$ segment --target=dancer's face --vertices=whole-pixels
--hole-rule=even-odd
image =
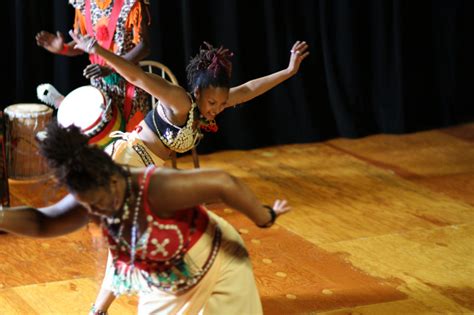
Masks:
[[[211,120],[215,118],[221,111],[223,111],[227,103],[229,96],[229,88],[219,87],[211,87],[213,86],[200,90],[196,89],[194,93],[198,107],[200,112],[207,120]]]
[[[92,213],[92,214],[100,216],[112,216],[121,209],[125,195],[126,187],[125,179],[121,176],[112,176],[109,185],[94,188],[84,192],[77,193],[73,193],[75,199]]]

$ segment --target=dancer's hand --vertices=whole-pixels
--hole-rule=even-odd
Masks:
[[[273,225],[278,217],[284,213],[288,212],[291,208],[288,205],[287,201],[285,200],[278,200],[278,199],[273,203],[273,207],[272,207],[265,205],[263,207],[268,209],[270,216],[270,220],[262,224],[263,223],[256,223],[258,227],[265,228],[267,228]]]
[[[37,33],[35,37],[37,45],[49,51],[49,52],[57,54],[61,52],[63,48],[64,42],[64,36],[61,32],[57,31],[56,34],[54,34],[44,31],[40,31],[42,32]]]
[[[271,207],[267,205],[263,205],[263,207],[267,209],[270,216],[271,216],[269,220],[264,223],[259,223],[256,222],[257,226],[261,228],[266,228],[271,227],[279,216],[291,210],[291,209],[288,205],[286,200],[275,200],[273,207]]]
[[[291,210],[291,208],[292,207],[288,206],[287,200],[275,200],[275,201],[272,208],[273,208],[278,217],[279,216]]]
[[[73,48],[81,50],[87,53],[93,53],[93,49],[96,44],[97,44],[97,40],[94,38],[88,35],[84,36],[78,33],[71,30],[70,29],[69,34],[72,38],[76,44]]]
[[[297,73],[299,69],[301,63],[310,53],[308,50],[308,45],[305,41],[301,42],[300,41],[296,41],[292,48],[290,52],[291,53],[290,60],[288,68],[288,71],[293,75]]]
[[[108,75],[112,73],[112,69],[106,66],[102,66],[97,64],[90,64],[83,70],[83,74],[85,78],[90,79],[95,79],[108,76]]]

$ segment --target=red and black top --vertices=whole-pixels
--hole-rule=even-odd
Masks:
[[[143,201],[139,211],[144,211],[147,217],[148,227],[139,237],[137,244],[134,266],[148,272],[152,271],[155,272],[168,269],[173,266],[175,261],[181,260],[184,256],[200,238],[207,228],[209,221],[209,217],[206,211],[203,207],[199,206],[181,210],[175,212],[174,218],[166,219],[161,218],[152,210],[148,200],[148,192],[151,177],[156,166],[150,166],[144,174],[144,179],[140,178],[140,182],[144,180],[142,193]],[[111,252],[118,262],[129,264],[131,260],[130,244],[114,238],[107,229],[104,229],[109,242]]]

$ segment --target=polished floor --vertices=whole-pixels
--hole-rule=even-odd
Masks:
[[[377,135],[355,140],[341,139],[311,144],[297,144],[246,151],[230,151],[200,156],[201,167],[215,167],[224,169],[245,181],[266,204],[277,198],[287,198],[294,210],[278,219],[277,225],[269,229],[259,229],[236,211],[215,205],[213,210],[232,223],[242,235],[250,252],[265,314],[474,314],[474,123],[450,128],[403,135]],[[21,238],[11,235],[0,235],[0,314],[86,314],[99,286],[106,256],[106,246],[98,228],[92,225],[67,237],[43,240]],[[10,181],[12,204],[30,203],[39,206],[57,199],[62,194],[49,181]],[[135,314],[136,298],[122,296],[110,310],[110,314]],[[178,168],[192,168],[190,157],[178,160]]]

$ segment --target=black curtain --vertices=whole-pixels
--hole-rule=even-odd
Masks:
[[[474,35],[474,2],[470,0],[290,0],[179,0],[167,1],[151,0],[151,19],[152,53],[149,58],[160,61],[170,67],[182,85],[186,86],[184,67],[203,41],[228,47],[235,53],[233,79],[234,85],[287,67],[290,48],[295,40],[305,40],[310,44],[311,55],[303,64],[299,74],[267,93],[245,104],[229,110],[218,117],[220,131],[216,134],[208,134],[199,147],[200,153],[226,149],[246,149],[280,144],[312,142],[338,137],[360,137],[377,133],[406,133],[474,121],[473,39]],[[74,12],[65,0],[15,0],[5,2],[2,21],[4,33],[2,69],[6,69],[3,79],[2,107],[21,102],[36,102],[36,86],[41,83],[51,83],[65,94],[80,86],[88,84],[81,74],[88,62],[85,56],[73,58],[54,56],[35,45],[34,34],[41,30],[66,32],[71,28]]]

